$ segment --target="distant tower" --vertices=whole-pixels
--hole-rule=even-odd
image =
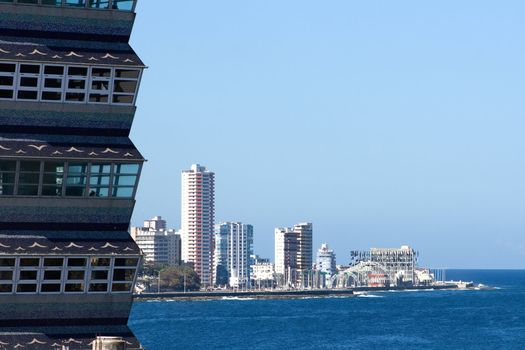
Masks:
[[[306,275],[312,268],[312,245],[313,227],[311,223],[300,223],[291,228],[275,228],[275,272],[283,276],[287,284],[301,285],[305,286]]]
[[[330,249],[327,244],[322,244],[320,249],[317,252],[316,262],[316,266],[317,270],[330,276],[336,273],[336,257],[334,251]]]
[[[223,284],[221,280],[221,272],[225,270],[228,272],[228,282],[230,286],[238,288],[241,287],[248,287],[250,284],[250,257],[253,253],[253,226],[248,224],[243,224],[239,222],[226,222],[215,225],[215,243],[213,271],[214,273],[214,282],[218,284]]]
[[[144,65],[128,43],[135,19],[135,0],[1,0],[0,5],[0,342],[3,348],[46,349],[57,348],[88,349],[97,336],[123,337],[119,344],[128,344],[127,348],[140,348],[139,344],[127,326],[136,276],[141,256],[140,250],[128,233],[138,182],[144,159],[128,137],[136,110],[135,102]]]
[[[209,171],[205,167],[198,164],[193,164],[190,169],[182,172],[181,210],[182,260],[193,265],[193,267],[200,278],[203,286],[211,285],[212,281],[212,247],[214,228],[214,173]]]

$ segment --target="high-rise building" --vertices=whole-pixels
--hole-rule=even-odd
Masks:
[[[329,276],[333,276],[336,272],[336,257],[334,251],[330,249],[327,244],[322,244],[320,249],[317,251],[316,262],[316,269],[321,272]]]
[[[215,244],[213,265],[214,279],[214,283],[221,285],[224,280],[224,272],[227,272],[229,286],[237,288],[250,286],[250,257],[253,253],[253,226],[236,222],[226,222],[215,225]]]
[[[312,268],[312,245],[313,227],[311,223],[300,223],[291,228],[275,228],[275,269],[276,273],[284,277],[284,283],[288,285],[294,285],[305,286],[307,278],[306,275]]]
[[[214,225],[214,173],[197,164],[193,164],[190,170],[182,171],[181,216],[182,260],[187,263],[190,263],[199,276],[203,286],[211,285],[212,281],[212,252]]]
[[[180,233],[173,229],[166,229],[166,222],[159,215],[149,220],[144,221],[144,227],[131,227],[131,235],[143,253],[145,261],[151,263],[168,265],[173,266],[180,265],[181,259],[181,240]]]
[[[140,262],[140,250],[129,235],[128,228],[135,202],[136,187],[144,159],[128,137],[136,109],[135,102],[144,65],[128,43],[135,18],[135,0],[112,0],[98,1],[76,0],[2,0],[0,7],[0,344],[7,349],[87,349],[97,336],[123,336],[129,348],[140,348],[139,344],[127,326],[137,268]]]

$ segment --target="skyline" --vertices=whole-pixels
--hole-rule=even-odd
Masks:
[[[525,147],[521,134],[525,123],[520,102],[524,52],[518,33],[525,28],[519,16],[525,5],[515,1],[504,7],[484,2],[421,4],[411,1],[396,4],[347,4],[339,0],[327,6],[309,2],[271,3],[246,5],[239,2],[186,4],[169,3],[161,8],[140,1],[132,44],[150,67],[144,75],[132,137],[149,161],[145,165],[132,224],[137,227],[143,218],[161,215],[176,226],[180,226],[180,171],[193,163],[202,163],[216,173],[216,221],[240,221],[254,224],[254,242],[261,256],[271,256],[273,229],[293,222],[312,221],[316,228],[314,246],[327,241],[343,263],[350,256],[343,250],[410,245],[421,252],[421,265],[436,267],[524,268],[525,248],[523,208],[525,167],[520,153]]]

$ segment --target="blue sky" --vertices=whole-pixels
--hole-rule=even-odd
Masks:
[[[132,45],[149,67],[142,81],[132,138],[148,160],[141,181],[132,223],[139,226],[143,219],[162,214],[171,227],[180,228],[180,171],[197,162],[216,172],[216,219],[241,221],[254,224],[256,253],[273,258],[273,228],[279,226],[289,226],[302,221],[313,221],[315,247],[326,241],[337,253],[338,263],[348,263],[350,250],[409,244],[421,251],[420,263],[434,267],[495,268],[525,268],[525,124],[524,107],[525,55],[525,3],[521,1],[353,1],[343,0],[323,1],[139,1]]]

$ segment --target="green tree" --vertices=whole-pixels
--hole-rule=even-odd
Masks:
[[[184,291],[184,287],[186,286],[186,291],[195,291],[200,289],[200,279],[196,272],[190,266],[186,265],[179,266],[171,267],[166,267],[160,270],[160,283],[162,291]]]

